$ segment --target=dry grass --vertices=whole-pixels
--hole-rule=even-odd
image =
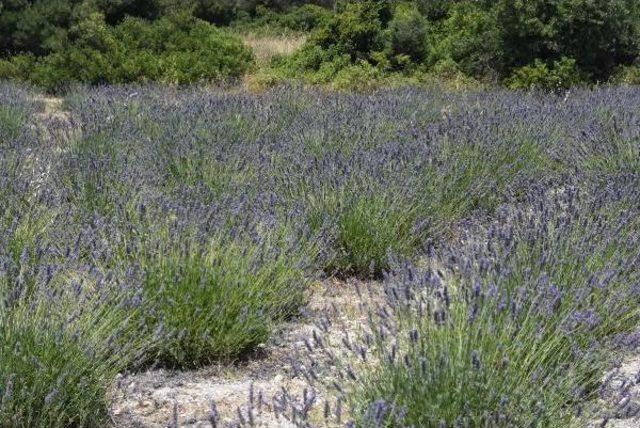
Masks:
[[[296,36],[262,36],[249,33],[242,36],[243,40],[254,52],[258,64],[262,64],[266,63],[272,58],[277,55],[288,55],[296,51],[303,45],[306,40],[306,36],[302,35]]]

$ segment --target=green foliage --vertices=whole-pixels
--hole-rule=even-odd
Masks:
[[[257,7],[255,16],[248,16],[243,19],[239,19],[233,22],[232,26],[241,31],[249,31],[255,33],[266,33],[309,32],[327,24],[332,14],[330,10],[311,4],[306,4],[301,6],[292,8],[286,11],[280,12],[261,6]]]
[[[37,0],[33,1],[21,0],[0,1],[0,56],[6,56],[21,52],[29,52],[39,56],[60,48],[65,41],[68,29],[75,20],[74,11],[83,0]]]
[[[229,24],[235,19],[236,19],[239,12],[244,12],[246,13],[255,8],[257,1],[219,0],[194,0],[191,2],[193,5],[193,15],[210,23],[221,24]]]
[[[439,28],[434,36],[433,48],[431,61],[436,62],[449,59],[454,61],[463,72],[469,76],[485,78],[495,81],[495,73],[500,70],[501,58],[501,45],[497,31],[498,25],[494,14],[489,10],[483,7],[481,3],[469,2],[460,2],[450,7],[448,17],[441,22]]]
[[[622,66],[617,69],[611,79],[613,83],[628,85],[640,85],[640,68],[636,65],[631,65],[629,66]]]
[[[319,83],[330,82],[332,88],[340,90],[344,90],[355,89],[364,90],[375,87],[376,83],[383,78],[383,74],[378,67],[376,67],[365,61],[361,61],[355,64],[342,66],[335,62],[330,64],[336,66],[335,71],[331,70],[325,78],[319,73]]]
[[[103,83],[120,83],[154,81],[182,84],[201,81],[220,80],[241,76],[252,64],[252,54],[238,38],[203,21],[187,18],[164,18],[151,23],[137,18],[128,18],[116,27],[108,27],[99,14],[95,14],[71,30],[73,41],[63,49],[39,60],[29,79],[53,91],[61,84],[75,82],[96,84]]]
[[[145,19],[157,19],[161,12],[161,0],[92,0],[95,4],[96,10],[104,14],[106,22],[112,26],[124,20],[127,16],[144,18]]]
[[[561,58],[560,60],[554,61],[551,67],[540,60],[536,59],[533,64],[516,69],[512,75],[506,81],[507,86],[513,89],[537,89],[555,91],[565,89],[582,84],[587,80],[577,67],[575,60],[570,58]]]
[[[284,28],[296,31],[307,32],[322,26],[328,21],[331,15],[331,12],[324,8],[311,4],[307,4],[293,9],[284,13],[276,14],[278,24]]]
[[[128,295],[120,289],[107,287],[92,276],[69,271],[62,271],[50,276],[44,283],[37,274],[38,267],[46,263],[37,244],[47,237],[51,213],[22,213],[13,218],[13,222],[19,221],[6,248],[1,251],[13,260],[16,269],[7,269],[0,276],[0,397],[0,427],[50,426],[55,427],[82,426],[101,426],[108,423],[108,392],[115,376],[133,365],[140,351],[149,346],[149,335],[141,324],[135,324],[137,310],[128,305]]]
[[[388,5],[378,1],[368,0],[361,2],[345,2],[340,5],[340,13],[331,16],[328,22],[313,33],[305,45],[291,57],[275,61],[276,67],[292,76],[304,74],[305,78],[315,83],[328,83],[337,79],[337,87],[344,87],[348,82],[363,76],[379,76],[390,66],[389,53],[393,45],[383,23],[387,20]],[[396,35],[400,38],[406,35],[399,20],[396,24]],[[395,58],[400,61],[408,56],[399,53]]]
[[[0,59],[0,79],[6,79],[27,80],[29,74],[34,67],[36,62],[36,57],[29,53],[27,54],[21,54],[13,56],[6,60]]]
[[[5,397],[0,404],[0,417],[7,426],[46,426],[59,427],[73,425],[81,426],[101,424],[107,422],[106,407],[106,395],[108,383],[117,372],[105,367],[98,361],[88,356],[84,346],[66,334],[61,338],[55,336],[58,332],[50,325],[42,320],[22,319],[13,316],[1,324],[2,336],[0,343],[0,378],[9,381],[4,386],[9,392],[3,391]]]
[[[0,402],[0,426],[47,426],[56,427],[79,426],[100,426],[108,423],[108,391],[115,376],[131,364],[144,334],[143,330],[129,322],[134,311],[129,310],[129,315],[125,313],[125,307],[114,301],[102,301],[88,294],[79,297],[74,306],[60,297],[53,301],[43,295],[29,301],[24,301],[9,309],[4,308],[0,318],[0,379],[4,380],[1,388],[3,398]],[[83,310],[77,307],[83,296],[85,300]],[[115,343],[128,343],[126,347],[114,348]],[[127,339],[120,340],[121,335],[127,331]],[[70,292],[60,291],[61,295],[70,300],[65,294]]]
[[[605,141],[600,141],[597,147],[592,147],[593,153],[582,160],[581,165],[585,170],[600,174],[640,174],[640,139],[623,139],[618,136],[613,136]]]
[[[501,0],[495,5],[503,47],[503,60],[508,69],[526,66],[538,58],[544,62],[567,57],[574,58],[579,68],[597,79],[606,79],[613,71],[617,64],[627,64],[638,56],[638,37],[640,29],[640,4],[633,0],[561,0],[557,1],[539,0],[520,2]]]
[[[398,6],[393,17],[389,23],[388,30],[390,33],[389,40],[391,53],[396,63],[400,64],[403,62],[400,58],[405,57],[407,61],[419,63],[425,59],[428,53],[427,36],[427,20],[420,13],[416,6],[410,3],[403,3]]]
[[[337,271],[342,274],[354,274],[360,276],[378,276],[389,267],[389,254],[402,255],[408,255],[414,253],[421,241],[421,236],[415,228],[415,224],[419,213],[419,206],[387,193],[360,197],[350,202],[348,206],[338,217],[337,256],[326,269],[328,272]]]
[[[450,0],[416,0],[415,2],[421,13],[430,21],[435,22],[440,20],[448,16],[450,9],[456,3]]]
[[[8,143],[15,140],[27,125],[29,117],[22,109],[12,106],[4,106],[0,105],[0,146],[6,142]]]
[[[180,367],[194,367],[216,360],[233,360],[267,340],[275,323],[293,315],[304,302],[306,283],[299,258],[285,251],[278,254],[269,254],[264,249],[269,245],[266,241],[259,244],[247,239],[236,241],[226,238],[215,238],[209,244],[200,245],[193,242],[178,248],[163,245],[157,254],[139,253],[145,271],[144,290],[147,322],[170,333],[168,337],[147,353],[147,358]],[[266,239],[281,239],[274,234]]]
[[[315,1],[295,0],[76,0],[22,1],[1,2],[0,27],[0,55],[6,58],[21,53],[38,57],[50,55],[35,68],[22,59],[0,62],[0,77],[35,80],[50,89],[74,80],[90,83],[156,81],[180,83],[217,79],[221,76],[235,77],[248,71],[245,55],[238,49],[230,49],[231,42],[221,41],[222,49],[206,33],[215,32],[199,24],[188,30],[181,24],[171,29],[180,35],[171,37],[168,23],[192,17],[256,34],[311,32],[307,45],[292,58],[277,61],[273,70],[263,70],[255,79],[270,80],[300,77],[312,83],[328,83],[339,77],[336,87],[343,87],[348,77],[374,66],[374,84],[381,75],[392,78],[412,77],[418,82],[425,73],[431,81],[438,72],[437,64],[454,62],[457,69],[469,78],[496,84],[521,73],[544,73],[542,63],[553,69],[555,61],[573,57],[581,81],[608,81],[621,67],[633,64],[640,54],[640,3],[634,0],[533,0],[529,1],[413,0],[400,1],[362,0]],[[153,39],[164,33],[165,40],[149,48],[138,38],[121,35],[129,31],[143,33]],[[78,34],[91,30],[104,41],[114,39],[99,49]],[[150,20],[148,31],[135,29],[131,17]],[[546,88],[554,84],[537,84]],[[540,68],[534,72],[526,67]]]
[[[343,11],[335,16],[326,26],[322,28],[312,37],[311,44],[319,47],[326,51],[330,52],[332,56],[347,55],[354,61],[359,60],[370,60],[372,52],[380,51],[384,48],[384,44],[382,31],[383,27],[380,17],[381,9],[377,2],[365,1],[366,2],[347,3]]]

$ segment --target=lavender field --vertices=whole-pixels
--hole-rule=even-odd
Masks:
[[[231,418],[221,417],[215,405],[191,426],[525,427],[606,425],[615,419],[633,420],[638,411],[633,382],[612,384],[610,373],[627,355],[638,355],[640,315],[640,89],[611,87],[555,95],[501,91],[460,93],[408,88],[357,95],[283,86],[258,95],[239,91],[151,87],[109,87],[73,90],[63,101],[63,111],[53,115],[31,88],[0,83],[0,427],[127,425],[113,415],[113,384],[121,376],[157,368],[185,371],[256,360],[283,325],[305,317],[311,289],[328,280],[359,284],[357,294],[370,294],[359,329],[337,333],[335,313],[319,316],[304,345],[281,364],[307,387],[278,397],[250,396]],[[164,426],[184,425],[178,402]],[[612,406],[600,406],[606,392],[615,395]],[[277,415],[270,423],[260,422],[263,412]]]

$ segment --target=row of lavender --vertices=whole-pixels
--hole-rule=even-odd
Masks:
[[[389,307],[373,316],[366,352],[379,355],[377,373],[349,373],[336,393],[352,407],[351,416],[365,425],[423,426],[458,423],[553,424],[575,417],[572,404],[594,394],[601,366],[609,361],[601,351],[610,338],[633,330],[637,319],[637,187],[640,170],[640,91],[629,88],[578,92],[561,97],[504,92],[457,94],[400,89],[372,94],[332,94],[285,87],[260,95],[160,88],[106,88],[78,91],[65,100],[73,118],[69,121],[43,120],[29,90],[0,86],[0,296],[3,302],[0,318],[0,425],[96,425],[108,421],[107,389],[117,373],[153,364],[190,368],[218,360],[231,361],[265,342],[278,322],[296,315],[304,304],[308,281],[330,274],[385,278]],[[412,259],[439,259],[440,275],[413,267]],[[331,356],[305,367],[342,372],[342,364]]]

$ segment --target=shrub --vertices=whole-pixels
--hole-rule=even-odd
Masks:
[[[240,77],[252,64],[252,54],[239,39],[202,21],[186,18],[164,18],[151,23],[135,18],[129,18],[114,28],[107,27],[100,15],[94,14],[71,31],[74,41],[63,50],[52,54],[39,61],[30,77],[35,82],[51,90],[65,83],[78,82],[94,84],[154,81],[183,84],[201,81],[219,80]]]
[[[343,66],[338,66],[328,74],[332,76],[325,79],[320,78],[318,82],[330,82],[331,86],[336,89],[349,90],[364,90],[376,87],[383,77],[383,73],[379,69],[364,61],[357,63],[358,64]]]
[[[0,35],[0,56],[6,56],[18,53],[31,53],[35,55],[43,55],[60,48],[66,39],[67,31],[74,22],[74,12],[82,0],[36,0],[34,1],[7,1],[0,3],[0,27],[2,31]]]
[[[632,0],[616,0],[612,1],[600,0],[563,0],[556,2],[541,0],[521,2],[502,0],[495,5],[503,46],[504,60],[508,70],[531,64],[536,58],[546,63],[566,57],[574,58],[579,69],[596,79],[607,80],[617,64],[629,64],[638,54],[638,24],[640,17],[640,4]]]
[[[0,79],[4,80],[15,79],[19,79],[20,75],[18,68],[10,61],[0,59]]]
[[[310,4],[307,4],[294,8],[284,14],[278,14],[278,22],[282,27],[296,31],[309,32],[326,24],[332,15],[330,11],[322,7]]]
[[[103,296],[96,298],[95,291],[80,294],[70,290],[61,293],[72,293],[76,308],[55,308],[63,304],[62,299],[47,297],[44,293],[34,299],[18,303],[11,308],[3,307],[0,317],[0,392],[3,398],[0,403],[1,426],[47,426],[56,427],[98,425],[107,424],[109,405],[107,394],[116,375],[134,363],[144,332],[140,327],[129,323],[131,316],[135,311]],[[0,274],[0,287],[6,286]]]
[[[368,340],[375,363],[357,374],[357,386],[351,394],[361,426],[429,426],[463,424],[486,426],[521,426],[567,424],[575,420],[574,405],[597,395],[597,386],[611,355],[600,347],[600,342],[634,328],[639,318],[637,282],[639,270],[633,255],[637,239],[633,233],[638,221],[625,213],[628,207],[619,205],[619,195],[597,196],[597,200],[576,202],[575,196],[566,194],[531,211],[530,205],[501,216],[489,231],[486,245],[473,244],[446,254],[438,264],[440,274],[430,269],[423,271],[414,267],[400,267],[388,280],[388,299],[396,318],[383,311],[372,327],[374,337]],[[558,203],[562,203],[570,212],[557,212]],[[625,199],[636,192],[627,186]]]
[[[163,0],[93,0],[95,4],[96,9],[104,15],[106,22],[110,25],[115,25],[121,22],[127,17],[136,17],[151,20],[158,18],[162,10],[162,4]]]
[[[101,424],[107,421],[107,385],[118,371],[104,365],[87,354],[86,345],[75,340],[67,333],[60,334],[59,329],[46,322],[29,319],[35,315],[31,314],[24,319],[7,319],[0,324],[3,337],[0,341],[0,381],[2,385],[0,389],[4,397],[0,405],[0,413],[4,426],[45,426],[60,427],[72,425],[88,425]]]
[[[391,68],[390,56],[395,50],[394,63],[398,68],[402,68],[412,61],[411,55],[419,55],[421,51],[418,47],[420,35],[412,36],[414,43],[405,50],[400,49],[400,43],[407,42],[411,25],[418,22],[416,12],[412,13],[408,12],[396,20],[392,31],[385,28],[389,23],[391,7],[389,3],[371,0],[362,2],[345,2],[340,4],[339,12],[332,16],[326,23],[311,35],[303,47],[289,58],[278,59],[273,63],[288,76],[301,76],[313,83],[325,83],[334,82],[334,86],[341,88],[348,87],[353,78],[364,78],[379,77]],[[360,82],[357,87],[369,87],[366,83]],[[395,41],[391,41],[391,34],[395,34]]]
[[[421,73],[416,73],[421,82],[439,87],[441,86],[448,89],[456,89],[454,90],[467,89],[471,90],[481,87],[481,83],[474,78],[466,74],[462,71],[457,63],[450,58],[438,61],[425,72]]]
[[[349,55],[353,61],[358,60],[369,60],[371,52],[381,51],[384,47],[383,43],[382,24],[380,17],[381,9],[376,1],[347,3],[343,11],[335,16],[328,24],[312,36],[310,43],[330,52],[334,55]]]
[[[631,85],[640,85],[640,68],[636,65],[629,66],[622,66],[618,68],[612,77],[612,82],[616,84]]]
[[[299,32],[309,32],[314,30],[327,24],[332,14],[328,9],[311,4],[305,4],[288,10],[279,12],[259,5],[256,10],[256,16],[248,16],[246,19],[233,21],[232,25],[241,30],[259,34],[264,33],[271,34],[276,33]]]
[[[157,255],[147,254],[148,248],[141,249],[144,274],[143,287],[147,309],[146,313],[147,323],[163,330],[162,339],[155,348],[147,352],[147,359],[178,367],[195,367],[218,360],[234,360],[267,340],[275,324],[295,314],[304,301],[306,284],[302,263],[303,254],[277,248],[270,240],[273,236],[260,243],[247,239],[235,242],[227,238],[213,239],[202,247],[192,241],[178,248],[160,247]]]
[[[502,48],[498,32],[499,24],[491,10],[484,8],[480,2],[459,2],[450,7],[447,17],[441,23],[434,37],[431,63],[449,60],[453,60],[466,75],[486,80],[496,80],[496,75],[502,72]]]
[[[515,70],[513,74],[506,82],[508,87],[515,89],[538,89],[554,91],[565,89],[579,85],[587,80],[581,73],[576,66],[576,61],[570,58],[563,58],[554,62],[551,67],[539,60],[534,61],[533,65],[526,66]]]
[[[8,227],[3,226],[0,237],[0,344],[0,426],[47,426],[58,427],[100,425],[107,424],[109,407],[108,393],[115,376],[136,363],[141,350],[147,348],[151,337],[142,325],[135,323],[137,308],[132,303],[133,289],[123,290],[94,269],[92,273],[82,272],[67,259],[60,264],[52,259],[47,237],[54,219],[50,213],[40,214],[34,209],[34,213],[24,211],[16,213]]]
[[[416,0],[415,2],[422,15],[426,17],[430,21],[438,21],[442,19],[447,17],[450,9],[456,3],[451,0]]]
[[[0,146],[15,141],[22,132],[29,118],[28,114],[23,110],[16,106],[0,106]]]
[[[240,17],[245,17],[255,10],[257,1],[253,0],[244,1],[232,0],[192,0],[191,3],[194,7],[193,12],[194,16],[205,21],[221,25],[225,25]]]
[[[414,4],[407,3],[398,5],[388,27],[390,42],[391,55],[397,58],[399,56],[407,56],[411,62],[419,63],[425,59],[428,53],[427,38],[427,21],[420,13]]]
[[[396,255],[407,256],[415,252],[421,243],[422,237],[416,227],[419,211],[419,205],[412,206],[406,201],[399,200],[383,193],[379,195],[373,195],[355,198],[338,216],[337,256],[326,269],[330,272],[335,271],[341,274],[353,274],[365,277],[369,276],[378,277],[389,268],[389,255]]]

